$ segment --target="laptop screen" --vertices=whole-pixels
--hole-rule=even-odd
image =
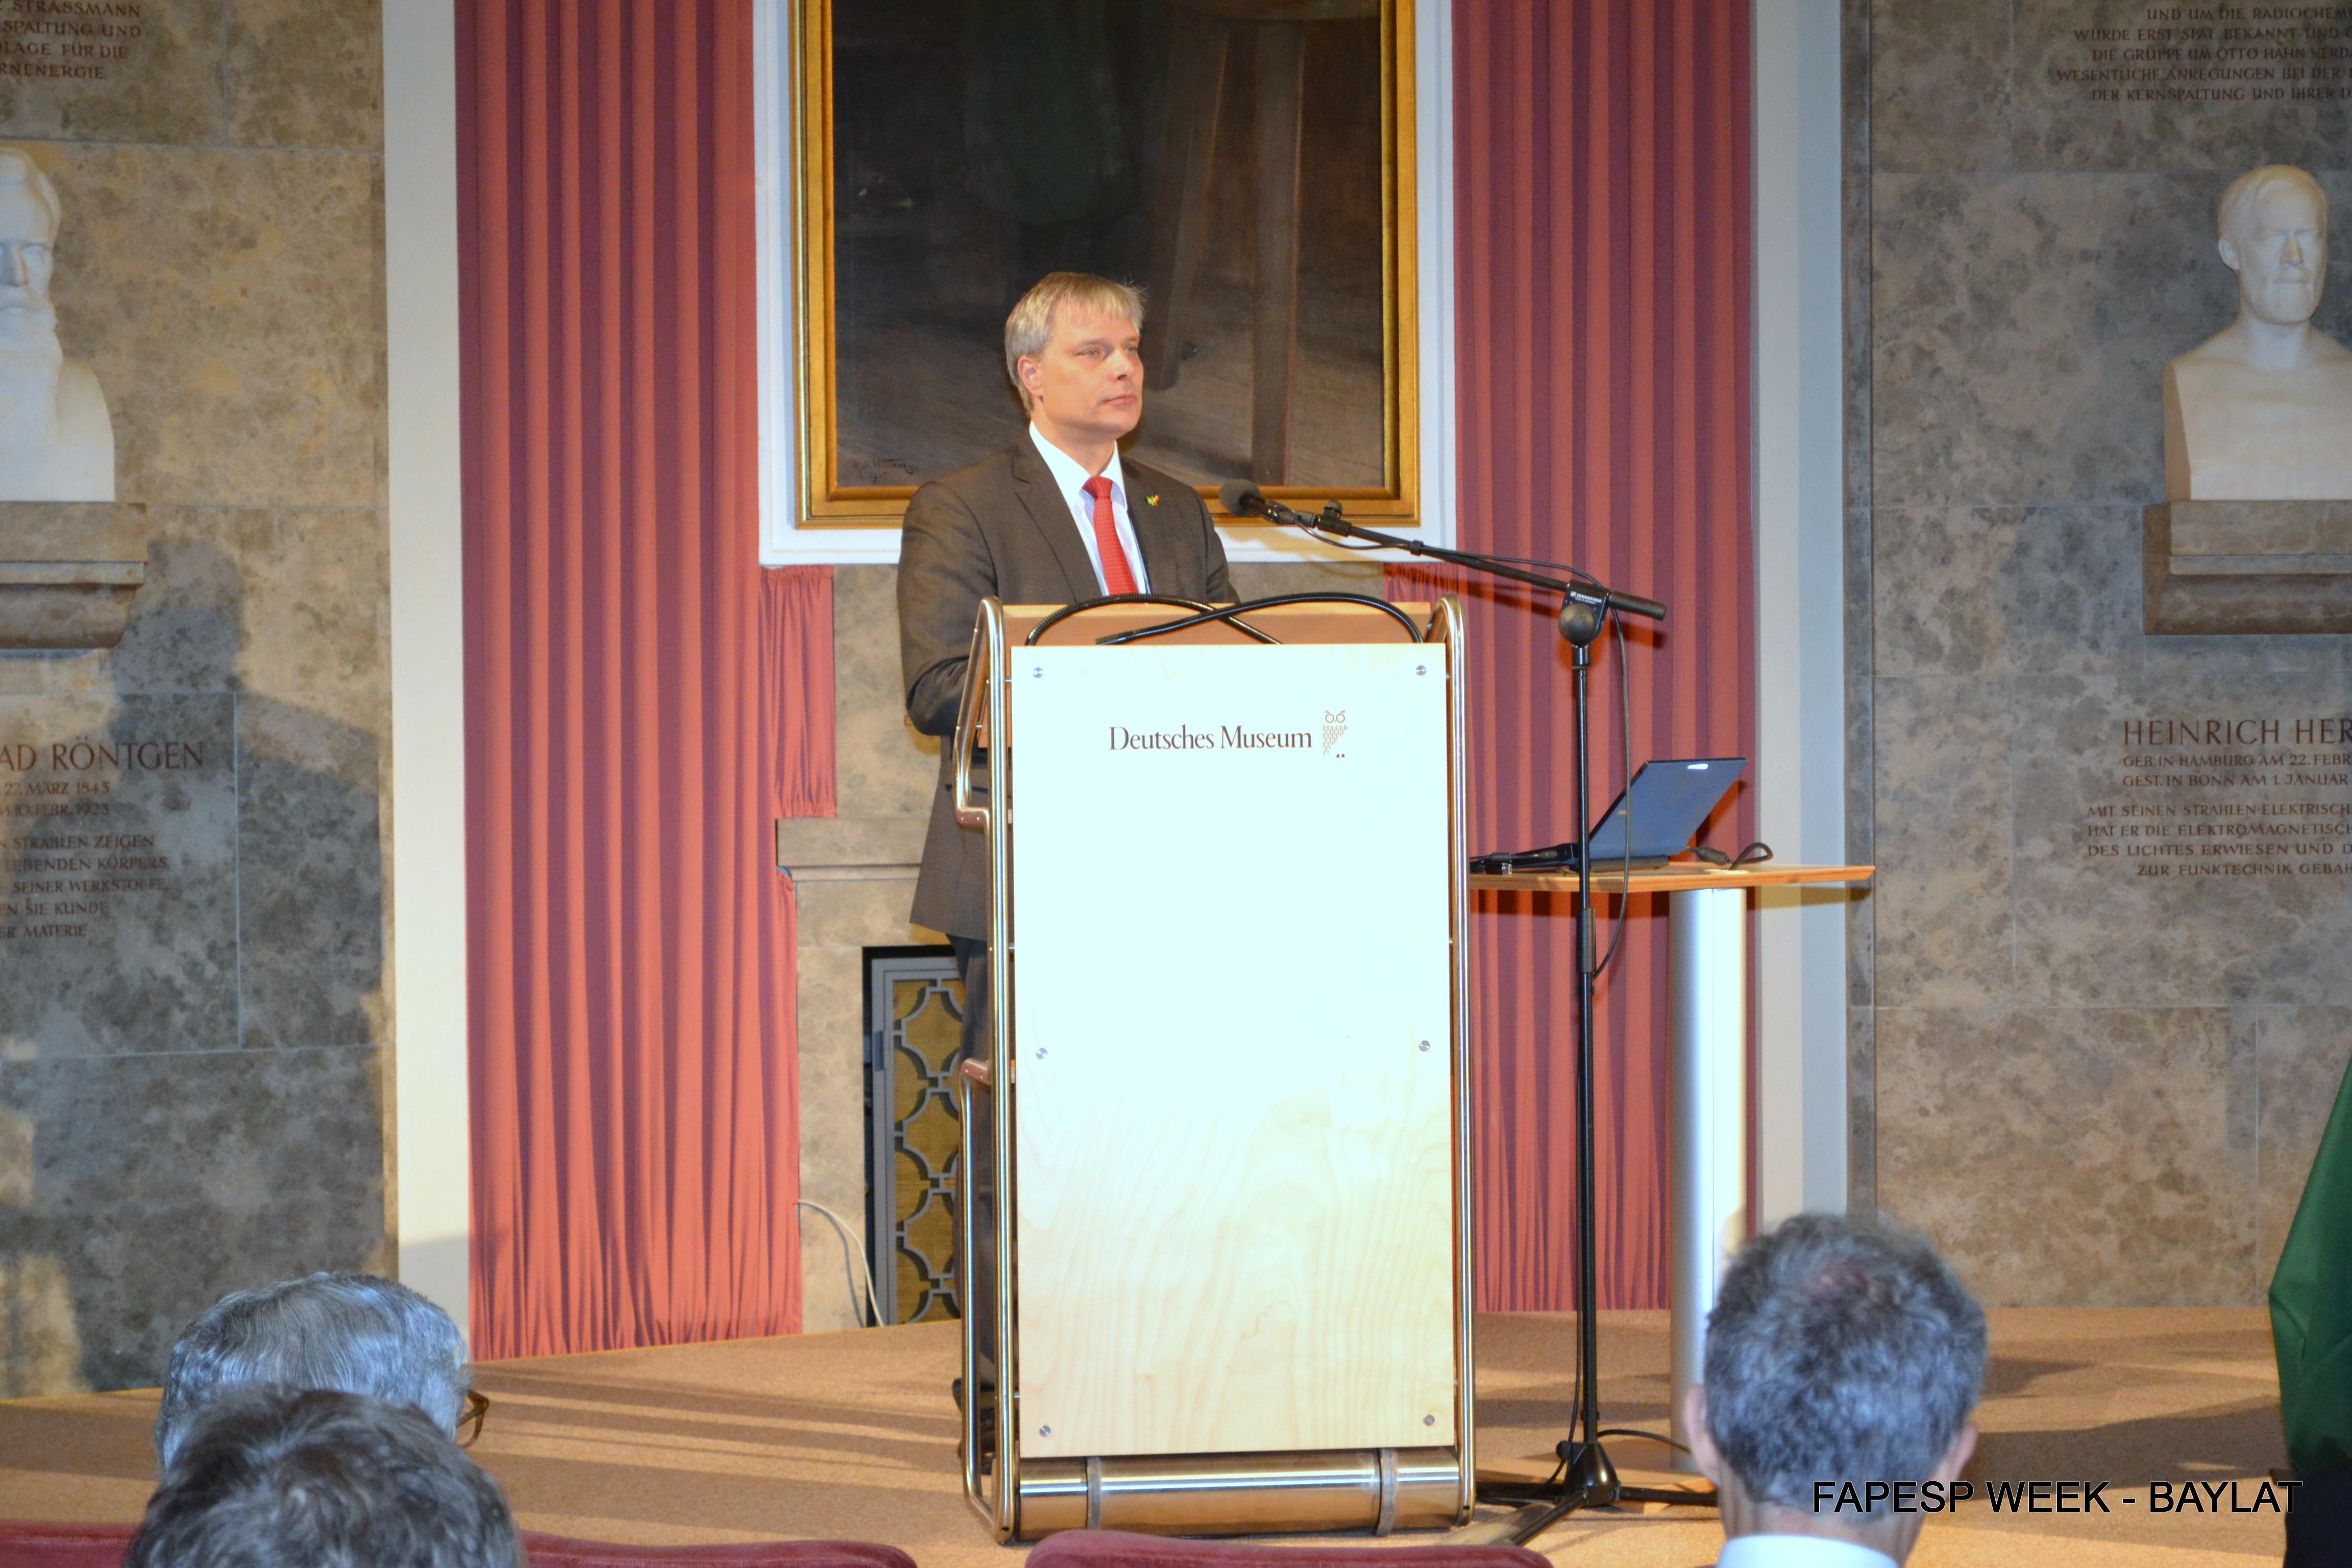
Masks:
[[[1591,864],[1600,868],[1612,859],[1664,860],[1687,847],[1706,818],[1743,772],[1748,760],[1741,758],[1654,760],[1643,763],[1593,831],[1591,840]]]

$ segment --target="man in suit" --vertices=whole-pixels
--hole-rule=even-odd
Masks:
[[[1707,1325],[1702,1383],[1685,1391],[1682,1414],[1696,1464],[1717,1484],[1726,1542],[1719,1568],[1896,1568],[1911,1552],[1926,1514],[1945,1510],[1978,1437],[1969,1417],[1978,1401],[1988,1342],[1983,1311],[1925,1237],[1871,1221],[1809,1212],[1745,1243],[1727,1271]]]
[[[1038,282],[1013,308],[1005,325],[1005,367],[1031,417],[1028,430],[1009,448],[921,487],[907,512],[897,589],[908,715],[922,734],[952,737],[979,602],[990,595],[1007,604],[1066,604],[1116,594],[1150,593],[1223,603],[1236,599],[1221,544],[1202,501],[1191,486],[1121,458],[1118,445],[1140,418],[1145,376],[1138,350],[1144,303],[1135,289],[1089,275],[1055,272]],[[989,868],[983,835],[960,830],[952,812],[952,746],[944,747],[911,919],[949,934],[966,988],[965,1054],[979,1050],[988,998]]]
[[[1038,281],[1012,310],[1005,325],[1005,368],[1029,415],[1029,429],[1007,449],[921,487],[906,515],[897,589],[908,714],[919,732],[946,738],[911,919],[949,934],[966,994],[961,1055],[984,1057],[990,999],[990,868],[983,835],[961,830],[953,817],[953,740],[979,602],[992,595],[1004,604],[1066,604],[1113,595],[1149,593],[1225,603],[1236,599],[1219,538],[1192,487],[1121,458],[1118,445],[1139,422],[1145,381],[1139,348],[1144,302],[1136,289],[1087,274],[1054,273]],[[963,1147],[977,1236],[971,1313],[981,1346],[993,1346],[993,1122],[976,1115]],[[992,1373],[983,1371],[982,1416],[987,1431]],[[1117,814],[1107,805],[1105,826],[1115,838]]]

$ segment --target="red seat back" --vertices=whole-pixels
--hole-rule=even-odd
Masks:
[[[532,1568],[655,1568],[658,1565],[675,1565],[678,1568],[917,1568],[912,1558],[898,1549],[886,1545],[844,1541],[807,1541],[717,1545],[636,1546],[577,1540],[526,1531],[522,1540]]]
[[[0,1568],[121,1568],[137,1528],[131,1525],[0,1522]]]
[[[1235,1541],[1210,1541],[1160,1537],[1109,1531],[1073,1531],[1046,1537],[1030,1553],[1027,1568],[1551,1568],[1547,1558],[1528,1549],[1506,1545],[1292,1545]]]

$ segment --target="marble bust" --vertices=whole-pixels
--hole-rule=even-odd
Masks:
[[[2230,327],[2167,364],[2164,385],[2167,490],[2169,500],[2289,500],[2352,499],[2352,353],[2311,325],[2325,282],[2329,203],[2311,174],[2294,166],[2267,165],[2242,174],[2227,188],[2219,205],[2219,251],[2238,279],[2239,312]]]
[[[87,363],[64,357],[49,293],[54,244],[62,216],[58,195],[49,180],[23,151],[0,146],[0,501],[111,501],[114,498],[114,448],[110,413],[98,377]]]

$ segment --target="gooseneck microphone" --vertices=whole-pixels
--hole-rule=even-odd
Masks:
[[[1262,517],[1276,523],[1311,528],[1326,528],[1325,520],[1297,511],[1266,497],[1256,484],[1246,479],[1235,479],[1225,481],[1219,489],[1220,502],[1227,511],[1238,517]],[[1344,533],[1351,531],[1343,523],[1331,531]]]
[[[1506,559],[1455,551],[1358,525],[1344,518],[1337,502],[1328,504],[1320,513],[1306,514],[1266,497],[1256,483],[1235,478],[1220,485],[1219,499],[1225,510],[1236,517],[1255,517],[1325,534],[1357,538],[1412,554],[1468,566],[1490,574],[1558,591],[1564,595],[1563,616],[1590,616],[1596,635],[1601,616],[1613,610],[1663,621],[1667,610],[1662,603],[1591,582],[1569,582],[1533,573]]]

